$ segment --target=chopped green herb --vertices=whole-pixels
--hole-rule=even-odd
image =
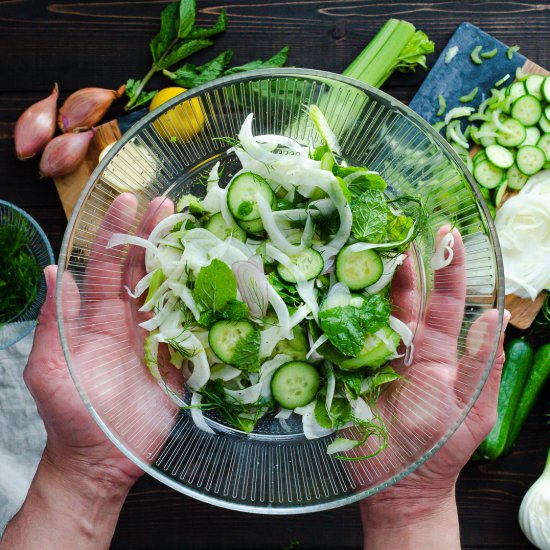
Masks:
[[[0,276],[0,325],[4,324],[22,311],[25,307],[34,301],[37,293],[39,281],[42,275],[42,270],[30,250],[30,243],[27,233],[29,224],[22,216],[18,216],[17,225],[4,225],[0,226]]]

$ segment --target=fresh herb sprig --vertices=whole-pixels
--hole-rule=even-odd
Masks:
[[[164,9],[161,15],[161,31],[150,41],[150,49],[153,61],[151,68],[141,80],[129,79],[126,85],[126,93],[130,99],[124,109],[129,110],[148,103],[156,93],[156,91],[144,92],[145,87],[153,76],[158,72],[165,70],[195,53],[214,44],[209,38],[226,30],[227,26],[227,16],[225,9],[221,11],[217,21],[212,27],[204,28],[195,26],[196,12],[196,0],[181,0],[177,2],[172,2]]]
[[[286,62],[290,51],[288,45],[266,60],[255,60],[239,66],[228,68],[233,55],[233,50],[226,50],[208,62],[199,66],[187,63],[174,71],[168,70],[193,54],[215,44],[212,37],[226,30],[228,21],[226,11],[222,9],[214,26],[206,28],[195,26],[196,12],[196,0],[181,0],[169,4],[161,13],[161,27],[159,33],[150,41],[150,50],[153,62],[149,70],[141,80],[129,79],[126,84],[126,94],[129,100],[124,109],[129,110],[148,104],[156,94],[157,90],[146,91],[145,88],[152,77],[157,73],[161,72],[176,84],[187,89],[207,83],[219,77],[251,70],[282,67]]]

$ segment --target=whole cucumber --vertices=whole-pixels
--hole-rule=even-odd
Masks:
[[[533,349],[528,343],[521,339],[512,339],[505,348],[505,357],[498,399],[497,412],[497,422],[480,447],[480,452],[484,458],[493,460],[499,457],[504,449],[510,427],[515,415],[517,406],[530,371],[533,360]]]
[[[516,443],[522,428],[534,405],[538,397],[550,376],[550,342],[539,348],[535,355],[532,370],[524,387],[507,437],[505,447],[503,453],[506,454],[510,452]]]

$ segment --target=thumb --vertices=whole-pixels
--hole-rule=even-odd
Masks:
[[[50,265],[43,269],[47,287],[45,301],[40,311],[37,328],[36,328],[33,346],[33,352],[43,341],[48,340],[53,344],[53,335],[58,341],[57,332],[56,301],[56,289],[57,265]]]

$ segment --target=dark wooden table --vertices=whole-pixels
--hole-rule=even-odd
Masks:
[[[36,159],[23,163],[15,160],[12,139],[14,122],[25,106],[49,94],[53,81],[59,82],[62,97],[83,86],[117,87],[129,77],[140,78],[149,65],[148,42],[157,31],[157,18],[164,2],[112,1],[93,2],[61,0],[57,2],[22,0],[2,0],[0,4],[0,197],[26,209],[44,227],[57,255],[67,223],[52,181],[38,178]],[[519,43],[525,56],[550,69],[550,2],[379,2],[360,0],[246,1],[199,0],[199,22],[210,22],[222,6],[228,9],[230,20],[229,31],[217,41],[216,52],[232,47],[237,62],[268,56],[285,44],[292,46],[291,65],[342,72],[388,17],[405,18],[429,34],[439,53],[458,24],[468,20],[510,45]],[[133,489],[123,509],[112,546],[118,549],[158,548],[235,549],[283,549],[292,540],[299,541],[299,548],[361,548],[361,530],[357,505],[304,516],[274,517],[243,514],[212,507],[183,496],[145,475]],[[549,410],[550,392],[548,387],[523,431],[517,448],[512,455],[495,463],[469,464],[459,478],[457,493],[464,548],[522,548],[531,547],[518,529],[517,514],[522,496],[541,471],[550,439],[545,412]],[[393,77],[383,89],[403,101],[408,103],[425,74]],[[196,55],[199,62],[211,53]]]

